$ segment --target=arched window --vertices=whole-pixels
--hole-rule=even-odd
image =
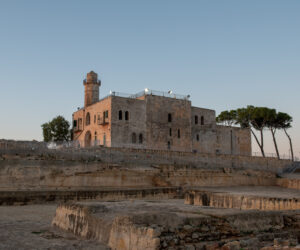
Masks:
[[[204,125],[204,116],[201,116],[201,125]]]
[[[195,124],[198,124],[198,116],[196,114],[195,119]]]
[[[122,111],[120,109],[119,114],[119,120],[122,120]]]
[[[141,134],[139,134],[139,143],[142,144],[143,142],[143,135]]]
[[[127,110],[125,113],[125,120],[129,120],[129,112]]]
[[[182,137],[181,136],[180,129],[178,129],[178,138]]]
[[[172,114],[170,112],[168,115],[168,122],[172,122]]]
[[[168,142],[168,149],[172,148],[171,147],[171,144],[169,140]]]
[[[89,111],[86,115],[86,126],[90,125],[90,114]]]
[[[132,143],[136,143],[136,134],[134,133],[132,133]]]
[[[196,140],[199,141],[200,137],[199,138],[199,134],[196,135]]]

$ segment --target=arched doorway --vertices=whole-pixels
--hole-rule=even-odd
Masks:
[[[84,145],[85,144],[84,146],[86,147],[90,147],[91,145],[91,138],[92,140],[91,136],[91,132],[89,131],[87,131],[85,135],[84,143],[85,141]]]

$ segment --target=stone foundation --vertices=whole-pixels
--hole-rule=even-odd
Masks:
[[[293,177],[289,178],[281,178],[277,179],[277,185],[285,188],[297,189],[300,190],[300,179],[293,179]]]
[[[186,192],[185,197],[185,204],[200,206],[206,206],[218,208],[233,208],[243,210],[295,210],[300,209],[300,193],[296,191],[275,187],[251,187],[227,188],[210,188],[195,190],[191,190]]]
[[[243,248],[252,249],[259,249],[266,246],[273,246],[275,241],[285,241],[290,246],[297,245],[299,234],[299,216],[297,212],[264,212],[201,208],[194,206],[184,205],[182,200],[167,200],[163,201],[141,201],[109,203],[81,203],[60,205],[53,220],[53,225],[85,238],[96,240],[108,245],[112,249],[145,249],[149,250],[160,249],[237,249]]]
[[[161,188],[151,188],[129,189],[131,188],[117,190],[118,189],[78,190],[66,190],[30,191],[6,191],[0,192],[0,205],[18,205],[39,204],[57,202],[55,203],[61,202],[74,201],[87,200],[110,201],[126,200],[137,199],[168,199],[179,198],[183,197],[182,190],[176,187],[163,187]]]

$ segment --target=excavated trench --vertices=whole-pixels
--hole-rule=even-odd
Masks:
[[[149,250],[160,249],[221,249],[221,247],[228,247],[222,249],[259,249],[266,246],[274,246],[274,240],[284,242],[290,246],[296,246],[300,234],[299,223],[299,212],[265,211],[243,211],[231,209],[219,209],[203,208],[183,204],[183,200],[167,200],[163,201],[138,201],[78,203],[60,205],[57,209],[52,224],[57,227],[75,234],[84,238],[96,240],[108,246],[112,249],[128,249],[132,250],[145,249]]]

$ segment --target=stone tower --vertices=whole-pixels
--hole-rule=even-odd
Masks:
[[[85,101],[84,106],[86,107],[95,103],[99,101],[99,88],[101,84],[101,82],[102,81],[98,80],[98,74],[92,71],[88,73],[87,72],[87,76],[83,83],[85,87]]]

